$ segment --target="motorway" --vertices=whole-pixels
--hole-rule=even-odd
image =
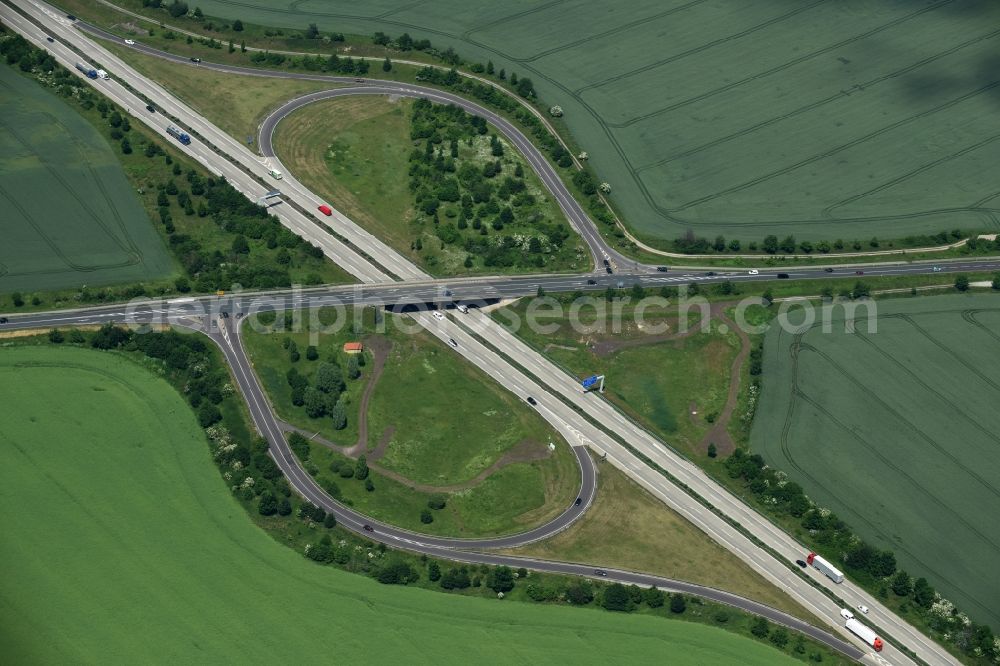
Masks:
[[[839,603],[823,592],[822,587],[854,604],[863,602],[872,609],[871,621],[916,652],[928,664],[945,664],[954,662],[946,652],[849,581],[836,587],[812,571],[800,572],[790,563],[804,554],[804,547],[732,495],[654,436],[632,423],[599,396],[581,394],[578,382],[489,319],[474,311],[468,316],[445,316],[444,322],[419,311],[411,316],[439,338],[458,340],[457,352],[516,394],[538,398],[539,412],[574,446],[588,446],[607,454],[606,458],[769,580],[851,639],[840,624]],[[268,165],[153,83],[75,30],[62,16],[36,2],[18,3],[61,41],[46,45],[43,32],[3,5],[3,21],[55,55],[70,70],[76,57],[62,42],[72,43],[175,117],[182,118],[197,135],[191,146],[177,147],[228,179],[250,198],[258,198],[265,189]],[[350,246],[322,230],[300,210],[314,210],[319,200],[291,178],[282,186],[285,199],[294,205],[271,208],[283,224],[321,247],[328,256],[367,284],[390,283],[385,289],[409,289],[406,283],[391,284],[391,275],[419,283],[418,288],[440,289],[447,282],[435,281],[338,212],[335,218],[337,233],[349,241]],[[164,136],[161,115],[151,119],[142,110],[145,103],[115,81],[97,81],[90,84]],[[694,281],[775,279],[774,271],[757,275],[735,272],[733,276],[700,274],[637,274],[631,277],[649,284]],[[624,280],[626,276],[588,276],[500,278],[496,284],[540,284],[541,280],[584,281],[578,288],[605,288],[607,280]],[[930,263],[866,267],[865,274],[874,276],[881,270],[903,274],[933,272]],[[714,506],[714,511],[631,453],[622,441],[666,470],[699,497]],[[987,270],[997,266],[996,260],[939,263],[943,270]],[[789,277],[801,278],[844,277],[854,271],[795,270]],[[481,278],[478,286],[472,281],[449,281],[457,297],[460,289],[485,289]],[[909,663],[910,659],[890,646],[881,656],[894,663]],[[93,315],[82,312],[44,316],[78,317],[80,322]],[[30,324],[26,318],[16,317],[8,325],[21,327]],[[747,531],[771,550],[763,549],[747,536]],[[205,138],[223,155],[196,138]],[[720,513],[742,526],[739,530]],[[370,260],[354,250],[360,247]]]

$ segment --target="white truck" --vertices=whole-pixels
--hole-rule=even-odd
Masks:
[[[106,80],[109,79],[109,75],[106,71],[102,69],[98,69],[97,74],[98,78]]]
[[[853,618],[847,620],[845,624],[846,628],[860,638],[867,644],[872,647],[875,651],[880,652],[884,645],[882,639],[870,628]]]
[[[279,171],[273,168],[269,170],[269,175],[271,175],[274,179],[279,180],[283,179],[283,174]]]
[[[842,583],[844,579],[844,574],[839,570],[823,558],[815,553],[809,553],[806,561],[836,583]]]

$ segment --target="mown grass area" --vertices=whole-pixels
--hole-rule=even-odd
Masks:
[[[700,531],[611,465],[598,463],[599,481],[597,498],[584,517],[567,530],[546,541],[512,550],[511,554],[586,563],[627,570],[647,572],[727,590],[782,610],[818,626],[824,624],[803,607],[737,559]]]
[[[405,476],[415,482],[436,485],[460,483],[475,477],[508,452],[534,454],[545,449],[550,442],[562,442],[561,438],[523,401],[426,332],[420,331],[410,335],[390,334],[393,348],[369,408],[370,427],[367,445],[371,450],[388,436],[388,448],[380,464]]]
[[[371,469],[368,475],[369,484],[348,474],[357,467],[355,461],[316,443],[311,443],[306,467],[328,493],[373,518],[417,532],[456,537],[473,537],[521,532],[551,520],[568,507],[579,490],[580,473],[573,454],[565,443],[560,441],[551,456],[538,460],[507,465],[478,482],[470,483],[468,488],[450,491],[416,487]],[[444,507],[432,508],[432,500],[438,500]],[[425,466],[438,459],[435,455]],[[430,522],[421,514],[430,514]],[[339,473],[346,469],[347,478]]]
[[[0,422],[0,478],[7,493],[32,510],[9,510],[0,521],[6,538],[0,541],[0,555],[8,572],[1,584],[5,601],[0,612],[5,657],[16,662],[173,661],[325,660],[332,646],[316,636],[336,635],[336,655],[353,660],[390,661],[402,654],[429,655],[427,663],[465,663],[473,650],[486,662],[509,663],[512,658],[542,663],[602,663],[621,658],[643,663],[652,654],[684,664],[793,663],[772,648],[728,632],[693,624],[479,598],[456,598],[416,589],[383,586],[367,578],[316,566],[258,529],[212,470],[211,456],[191,411],[171,386],[120,355],[76,349],[35,348],[7,349],[0,358],[0,393],[7,408]],[[372,630],[393,626],[373,641]],[[316,529],[295,522],[315,539]],[[371,548],[375,561],[384,554]]]
[[[388,474],[371,473],[375,491],[368,491],[360,480],[344,480],[330,463],[346,460],[341,455],[315,442],[310,448],[311,470],[323,484],[336,483],[343,498],[376,517],[409,528],[443,534],[465,535],[520,531],[556,515],[573,501],[579,489],[579,470],[568,444],[528,407],[425,332],[403,333],[395,316],[377,325],[374,310],[366,309],[359,322],[334,333],[334,311],[320,310],[313,324],[306,322],[298,333],[257,333],[244,326],[242,336],[254,367],[279,415],[290,423],[345,448],[358,443],[361,418],[368,417],[367,434],[359,450]],[[317,365],[331,360],[346,368],[348,360],[341,350],[344,342],[355,340],[385,349],[385,363],[364,413],[361,394],[374,378],[376,363],[369,350],[359,380],[346,379],[347,388],[341,398],[347,407],[347,427],[338,430],[329,415],[310,419],[306,405],[294,406],[287,373],[293,368],[315,386]],[[440,495],[447,498],[447,508],[434,512],[434,523],[424,525],[420,515],[431,498]],[[307,360],[311,332],[323,326],[329,327],[316,337],[316,361]],[[294,362],[284,340],[293,341],[301,359]],[[354,322],[353,311],[346,312],[347,320]]]
[[[588,269],[590,261],[580,240],[573,234],[559,208],[519,153],[502,138],[496,146],[485,132],[496,133],[491,127],[473,128],[466,114],[447,114],[441,106],[404,99],[368,96],[358,99],[335,99],[314,103],[285,118],[275,131],[275,150],[284,165],[310,189],[322,194],[356,221],[433,274],[448,275]],[[501,173],[481,176],[494,162],[502,167]],[[514,240],[518,248],[504,250],[503,241]]]
[[[1000,343],[1000,295],[979,293],[878,301],[874,332],[867,329],[865,312],[850,332],[836,322],[826,334],[817,325],[804,332],[788,332],[776,327],[766,336],[764,388],[750,441],[753,449],[799,484],[816,503],[831,509],[868,542],[894,552],[899,563],[914,576],[926,576],[941,593],[977,621],[999,625],[1000,591],[989,571],[989,555],[997,549],[992,517],[1000,510],[997,499],[1000,476],[992,466],[982,464],[995,450],[999,425],[993,405],[1000,377],[995,351]],[[849,478],[852,493],[840,492]],[[955,633],[946,625],[935,630]],[[861,467],[847,461],[866,461]]]
[[[574,326],[571,308],[566,306],[554,317],[544,316],[537,321],[549,330],[522,325],[513,331],[532,346],[581,380],[592,375],[606,375],[604,397],[689,457],[705,455],[698,446],[727,401],[730,367],[739,350],[739,341],[733,332],[721,332],[716,321],[707,331],[699,331],[700,313],[695,309],[687,315],[686,322],[691,334],[681,338],[681,323],[673,306],[648,308],[643,314],[643,325],[638,324],[634,304],[621,305],[601,298],[591,301],[604,309],[607,316],[597,315],[592,305],[581,309],[578,324]],[[515,317],[522,322],[527,319],[532,299],[525,299],[493,312],[494,319],[509,328]],[[620,330],[615,331],[615,308],[620,309]]]
[[[360,96],[313,103],[283,120],[276,130],[274,144],[278,156],[295,177],[357,223],[413,260],[419,260],[419,254],[413,249],[409,222],[414,212],[412,195],[407,186],[407,158],[412,146],[409,136],[409,112],[412,100]]]

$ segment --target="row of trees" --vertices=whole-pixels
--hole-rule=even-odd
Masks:
[[[103,97],[96,95],[76,77],[51,61],[51,56],[17,36],[4,36],[0,41],[0,51],[9,63],[20,63],[43,84],[54,86],[58,92],[87,112],[97,111],[103,121],[109,139],[119,144],[123,153],[130,154],[137,145],[149,160],[162,158],[175,178],[165,178],[156,185],[156,213],[168,239],[168,246],[184,270],[184,275],[175,282],[175,288],[182,293],[195,289],[201,292],[208,292],[236,283],[248,288],[275,288],[291,286],[290,266],[322,266],[323,252],[287,229],[264,208],[249,200],[229,185],[224,178],[204,177],[191,168],[185,172],[159,144],[140,135],[136,136],[126,114]],[[176,205],[186,217],[208,218],[216,226],[212,234],[178,234],[171,206]],[[140,284],[124,288],[104,289],[94,292],[81,292],[81,300],[103,300],[100,296],[114,294],[128,298],[147,294]],[[219,240],[230,247],[230,251],[206,250],[199,238],[214,236],[212,246],[219,246]],[[309,273],[302,282],[319,284],[323,279],[316,273]],[[187,183],[177,180],[183,175]]]
[[[808,240],[798,241],[794,235],[788,235],[781,239],[774,235],[767,235],[761,243],[750,242],[745,249],[739,239],[728,240],[722,235],[718,235],[713,240],[695,235],[690,229],[685,235],[674,240],[673,247],[675,251],[691,254],[754,252],[763,252],[769,254],[792,254],[798,252],[803,254],[876,250],[886,245],[893,248],[894,242],[885,243],[874,237],[867,241],[856,240],[849,242],[839,239],[831,242],[826,240],[814,242]],[[902,247],[916,247],[942,245],[955,242],[963,238],[967,233],[959,229],[949,231],[942,231],[935,235],[909,236],[902,240]],[[1000,239],[993,242],[981,241],[974,237],[968,240],[966,249],[970,251],[983,250],[1000,250]]]
[[[952,605],[946,615],[929,613],[940,598],[925,577],[915,578],[898,567],[894,552],[874,547],[853,534],[848,525],[832,512],[814,505],[798,483],[786,480],[784,473],[767,466],[759,454],[749,454],[738,448],[724,463],[729,476],[742,482],[743,487],[757,499],[759,505],[777,514],[795,517],[802,528],[808,531],[813,541],[858,580],[874,588],[879,597],[887,598],[890,593],[917,608],[941,630],[957,627],[959,633],[948,631],[952,641],[966,653],[1000,657],[994,644],[992,631],[987,627],[961,618],[959,613]]]

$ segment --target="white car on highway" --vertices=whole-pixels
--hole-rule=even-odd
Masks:
[[[135,44],[135,41],[131,39],[125,39],[124,42],[126,45],[130,45],[131,46]]]
[[[446,319],[445,315],[439,311],[433,311],[433,316],[437,319],[442,321]]]
[[[858,608],[862,613],[867,615],[869,613],[869,609],[866,605],[862,604],[858,604]]]
[[[748,272],[749,275],[759,275],[759,270],[755,269],[750,269]]]
[[[846,620],[850,620],[854,619],[854,614],[850,610],[846,608],[842,608],[840,611],[841,616]]]

